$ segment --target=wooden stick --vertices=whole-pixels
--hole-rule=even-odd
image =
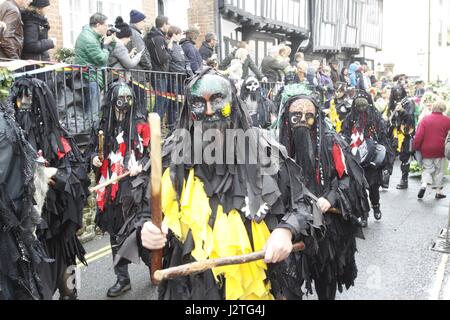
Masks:
[[[190,275],[204,272],[213,268],[232,265],[243,264],[264,259],[265,255],[265,250],[245,255],[230,257],[219,258],[196,262],[162,270],[155,272],[154,276],[156,280],[160,282],[164,280],[177,278],[178,277]],[[292,253],[293,252],[303,251],[305,249],[305,245],[302,241],[293,245]]]
[[[98,134],[98,157],[101,162],[105,161],[104,160],[104,133],[101,129]]]
[[[118,182],[127,177],[130,175],[130,172],[126,172],[125,174],[118,176],[103,183],[89,189],[91,193],[95,192],[103,188],[105,188],[113,184]]]
[[[153,113],[149,115],[149,121],[151,136],[151,177],[150,181],[151,187],[151,209],[152,223],[161,230],[162,222],[161,195],[162,165],[161,150],[161,120],[158,114]],[[159,282],[155,277],[155,272],[162,269],[162,265],[163,249],[152,251],[151,260],[151,280],[154,285],[160,284]]]

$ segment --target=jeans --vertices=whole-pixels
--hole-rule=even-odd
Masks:
[[[155,96],[156,94],[156,103],[154,107],[153,112],[157,112],[161,119],[161,124],[167,111],[167,100],[165,97],[161,96],[161,94],[165,94],[167,91],[167,80],[164,76],[155,75],[157,79],[152,79],[152,85],[155,92],[156,90]]]
[[[90,119],[91,123],[97,122],[99,119],[100,102],[101,100],[100,93],[100,89],[97,83],[98,82],[90,82],[89,85],[89,95],[85,95],[85,98],[87,98],[87,101],[85,101],[85,105],[88,109],[84,111],[87,113],[87,118]]]

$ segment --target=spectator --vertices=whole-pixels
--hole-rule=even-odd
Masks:
[[[228,77],[231,80],[235,82],[237,88],[241,88],[240,87],[239,81],[242,80],[243,74],[243,65],[248,55],[248,51],[242,48],[237,50],[235,55],[235,59],[232,60],[230,65],[228,69],[224,72]]]
[[[196,46],[196,41],[200,33],[197,28],[189,28],[185,33],[185,38],[180,43],[182,47],[186,57],[190,64],[191,69],[195,74],[197,71],[201,71],[203,64],[203,60]]]
[[[150,31],[147,35],[145,42],[149,52],[151,59],[151,63],[154,71],[166,72],[169,70],[170,56],[169,49],[167,46],[166,35],[170,27],[169,21],[167,17],[163,16],[158,16],[155,21],[155,25]]]
[[[423,160],[422,186],[418,194],[418,198],[421,199],[424,197],[427,187],[433,185],[433,180],[436,188],[436,199],[442,199],[447,197],[442,193],[443,187],[443,181],[445,166],[445,143],[450,127],[450,118],[443,114],[447,108],[445,102],[442,100],[438,100],[433,106],[431,115],[423,119],[418,128],[414,141],[414,150],[421,152]]]
[[[299,63],[304,61],[304,53],[300,52],[297,52],[294,57],[294,66],[297,67],[298,67]]]
[[[315,88],[320,85],[320,76],[319,72],[320,68],[320,61],[314,59],[308,69],[307,76],[307,78],[309,85]]]
[[[164,16],[158,16],[155,21],[155,25],[146,36],[145,42],[149,52],[151,59],[152,66],[154,71],[165,72],[169,72],[170,58],[170,54],[168,44],[165,37],[170,27],[168,18]],[[154,111],[158,113],[162,121],[167,110],[168,101],[161,95],[167,92],[167,88],[168,80],[165,75],[158,73],[152,76],[151,80],[152,86],[156,92],[156,103]]]
[[[205,40],[202,44],[199,50],[199,52],[203,60],[203,61],[207,62],[209,59],[214,58],[216,45],[217,45],[217,38],[215,34],[213,33],[207,33],[205,36]]]
[[[258,79],[260,81],[267,81],[267,79],[259,69],[249,54],[246,59],[243,66],[243,79],[246,79],[249,75],[249,69],[251,70]],[[221,70],[226,70],[230,65],[232,60],[235,59],[235,55],[237,50],[241,48],[245,49],[249,52],[248,43],[244,41],[241,41],[238,43],[238,47],[234,50],[220,63],[219,68]]]
[[[131,52],[128,50],[127,46],[131,40],[132,32],[131,28],[128,24],[123,21],[122,17],[118,16],[115,22],[115,27],[121,31],[116,33],[116,37],[118,40],[114,49],[111,53],[109,57],[108,66],[113,68],[124,69],[134,69],[138,65],[140,61],[142,56],[142,52],[136,54],[137,49],[133,48]]]
[[[0,4],[0,20],[8,27],[4,29],[2,40],[0,43],[0,58],[15,59],[20,59],[22,53],[24,36],[23,35],[23,23],[21,18],[20,9],[26,9],[32,1],[30,0],[7,0]]]
[[[324,67],[319,69],[319,87],[324,91],[322,91],[325,96],[326,100],[330,100],[332,98],[334,91],[334,85],[331,78],[331,67],[327,66]]]
[[[305,61],[300,61],[297,66],[297,75],[299,83],[303,83],[307,81],[306,79],[306,75],[309,67],[307,62]]]
[[[279,72],[281,80],[282,81],[284,81],[285,78],[288,73],[292,71],[290,60],[290,55],[292,51],[292,50],[289,46],[285,45],[281,45],[280,48],[279,52],[279,56],[276,58],[279,62],[283,62],[283,61],[288,63],[288,65],[284,70],[280,70]]]
[[[333,83],[334,87],[336,87],[338,83],[339,81],[340,83],[340,76],[338,71],[339,65],[338,67],[338,63],[336,60],[332,60],[329,64],[329,65],[331,69],[331,79]]]
[[[24,33],[24,39],[22,55],[22,59],[27,60],[50,61],[50,57],[48,50],[53,49],[55,46],[52,40],[48,38],[48,34],[50,27],[48,20],[46,17],[46,9],[50,4],[49,0],[34,0],[27,9],[21,11],[21,15],[23,23]]]
[[[146,16],[142,13],[136,10],[132,10],[130,13],[130,25],[132,33],[131,39],[127,47],[130,51],[134,48],[136,48],[137,52],[143,52],[142,55],[141,60],[138,65],[136,69],[145,70],[152,70],[151,58],[142,36],[143,31],[145,27],[146,20]]]
[[[101,91],[105,87],[103,72],[98,69],[107,66],[110,53],[114,50],[116,40],[114,34],[107,37],[108,26],[107,21],[107,17],[101,13],[96,13],[91,16],[89,25],[85,26],[75,42],[75,64],[90,67],[89,72],[82,73],[89,85],[89,95],[85,96],[86,103],[85,105],[92,116],[91,121],[95,121],[98,119],[101,96]]]
[[[280,58],[279,49],[276,45],[269,50],[269,55],[264,58],[261,64],[261,71],[263,75],[267,78],[269,82],[275,82],[282,81],[281,74],[289,67],[289,63],[284,59]]]
[[[349,72],[347,67],[343,67],[340,74],[340,82],[345,83],[348,85],[352,85],[351,84],[349,76]]]
[[[183,50],[179,43],[181,40],[182,34],[182,30],[175,26],[171,26],[168,32],[168,37],[173,45],[169,45],[172,49],[169,50],[171,55],[171,61],[169,67],[169,71],[175,73],[179,73],[186,75],[193,76],[189,61],[186,58]],[[169,92],[175,94],[177,100],[171,100],[170,103],[168,113],[168,126],[169,130],[173,129],[175,125],[177,117],[177,113],[182,104],[178,102],[178,96],[184,92],[184,81],[186,77],[177,76],[173,76],[169,84]]]
[[[424,82],[422,81],[416,81],[415,86],[415,92],[414,96],[417,97],[421,98],[423,97],[425,93]]]
[[[138,65],[132,69],[148,71],[152,70],[151,58],[143,38],[143,31],[145,28],[146,20],[146,16],[142,13],[136,10],[130,10],[130,25],[132,33],[131,38],[127,46],[129,52],[135,48],[138,53],[142,52],[141,60]],[[149,80],[149,74],[137,71],[131,73],[134,81],[139,83],[140,85],[132,85],[135,94],[137,102],[140,108],[139,113],[146,115],[148,100],[146,91],[141,85],[148,87],[147,83]]]

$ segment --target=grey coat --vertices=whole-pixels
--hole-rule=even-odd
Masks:
[[[111,53],[108,62],[108,66],[113,68],[130,69],[136,69],[141,59],[139,52],[132,58],[130,58],[129,51],[127,47],[119,40],[116,44],[115,48]]]

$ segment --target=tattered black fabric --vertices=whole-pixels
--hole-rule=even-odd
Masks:
[[[68,267],[76,265],[76,259],[86,264],[84,256],[86,253],[76,234],[83,224],[83,210],[87,202],[89,194],[88,188],[90,183],[87,173],[85,161],[73,138],[61,125],[58,119],[56,104],[52,94],[46,83],[38,79],[24,78],[16,81],[12,89],[11,103],[16,104],[25,90],[32,94],[32,105],[30,111],[24,111],[18,108],[16,112],[17,120],[26,133],[26,138],[36,150],[42,150],[42,156],[49,162],[49,166],[59,169],[53,179],[55,183],[48,191],[44,207],[42,209],[42,221],[36,231],[38,238],[43,244],[49,256],[57,261],[46,274],[55,291],[61,282]]]
[[[292,232],[296,241],[308,241],[312,248],[318,248],[317,240],[321,237],[322,215],[304,195],[302,182],[300,176],[300,168],[288,156],[284,147],[280,145],[263,130],[251,127],[249,116],[234,93],[233,97],[231,127],[236,129],[251,130],[250,139],[255,139],[255,145],[263,148],[276,157],[276,171],[271,175],[264,175],[262,164],[256,164],[216,165],[208,166],[204,165],[176,164],[170,162],[171,153],[179,142],[184,143],[178,130],[167,139],[163,148],[163,168],[170,168],[172,184],[180,200],[184,183],[191,169],[194,168],[194,173],[203,183],[212,210],[209,225],[213,226],[216,219],[217,208],[220,204],[226,214],[234,209],[239,212],[250,239],[252,241],[251,221],[242,211],[246,197],[249,197],[249,206],[258,208],[265,202],[271,210],[262,218],[271,232],[276,228],[287,228]],[[211,270],[202,274],[165,281],[159,287],[159,299],[204,300],[225,298],[225,278],[216,283]],[[305,279],[312,279],[308,269],[300,267],[301,257],[269,267],[268,278],[272,285],[272,296],[281,299],[302,299],[301,287]],[[164,268],[176,266],[194,261],[191,255],[194,248],[194,243],[191,234],[183,244],[170,232],[169,243],[164,250]],[[138,262],[137,256],[143,257],[147,250],[143,249],[140,240],[140,232],[144,221],[135,219],[128,231],[127,239],[118,255],[122,258],[134,262]],[[191,118],[189,107],[186,103],[180,117],[179,127],[194,135],[195,122]],[[236,145],[234,156],[247,155],[256,150],[245,150],[244,146]],[[200,73],[191,85],[202,76]],[[203,74],[210,72],[207,68]],[[145,263],[149,261],[146,254]],[[296,256],[302,257],[302,252]],[[115,263],[121,263],[118,258]]]
[[[13,115],[14,111],[12,107],[7,107],[0,102],[0,300],[30,300],[51,299],[52,295],[51,291],[41,279],[40,272],[50,261],[44,251],[41,244],[36,238],[33,233],[40,219],[33,205],[33,195],[34,191],[33,178],[35,167],[34,162],[37,154],[25,140],[22,132],[15,122]]]
[[[314,282],[316,291],[320,299],[329,300],[335,299],[336,288],[342,293],[344,287],[349,290],[357,276],[357,267],[355,262],[356,244],[356,237],[364,238],[358,219],[363,217],[370,209],[366,190],[368,186],[363,170],[351,154],[349,145],[338,135],[334,132],[329,130],[323,121],[322,115],[316,101],[312,96],[292,96],[282,107],[281,112],[280,142],[286,146],[290,155],[297,161],[302,168],[302,176],[306,186],[314,196],[318,198],[323,197],[329,201],[332,206],[340,210],[342,215],[324,214],[324,237],[320,240],[317,248],[306,243],[306,250],[300,259],[302,268],[309,278],[305,279],[309,293],[313,292],[310,283]],[[307,132],[302,134],[303,138],[296,137],[297,132],[292,133],[288,120],[289,107],[294,101],[301,98],[309,100],[314,103],[318,114],[315,127],[310,130],[305,128]],[[345,161],[346,173],[343,177],[338,177],[333,156],[333,145],[339,146],[344,156]]]

